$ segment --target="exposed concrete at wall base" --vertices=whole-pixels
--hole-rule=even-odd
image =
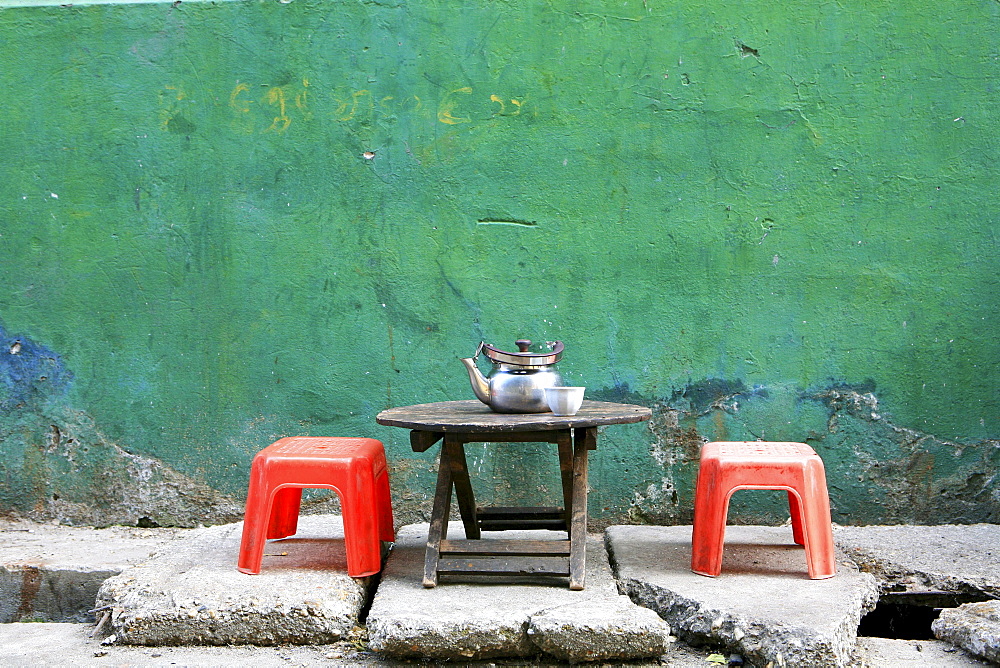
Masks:
[[[1000,489],[996,472],[1000,466],[1000,440],[990,439],[968,443],[949,441],[896,424],[869,382],[856,387],[836,382],[812,391],[782,383],[748,388],[742,382],[710,379],[676,391],[669,399],[652,401],[654,416],[647,426],[651,435],[649,455],[663,474],[635,492],[628,517],[638,523],[673,524],[691,522],[695,478],[702,444],[714,440],[794,440],[808,443],[824,458],[834,521],[843,524],[930,524],[1000,522]],[[738,523],[780,523],[789,516],[784,496],[746,492],[733,496],[729,519]],[[650,403],[634,396],[633,401]]]
[[[426,515],[436,453],[412,454],[405,430],[375,426],[374,416],[385,407],[472,397],[459,363],[482,339],[506,347],[519,337],[566,342],[562,375],[594,398],[624,396],[659,410],[654,424],[606,429],[591,473],[595,525],[629,521],[684,522],[690,511],[693,447],[698,440],[758,437],[811,442],[825,458],[838,521],[997,521],[1000,422],[1000,277],[994,195],[1000,175],[995,34],[1000,4],[983,0],[950,7],[944,20],[935,5],[878,1],[859,7],[804,2],[578,2],[569,10],[541,0],[394,3],[311,0],[43,6],[0,0],[2,120],[0,194],[0,510],[94,523],[224,521],[243,496],[252,454],[284,435],[372,435],[387,444],[396,505],[407,522]],[[505,505],[558,495],[558,471],[547,448],[468,447],[483,501]],[[735,520],[778,519],[781,503],[766,495],[734,496]]]
[[[5,511],[38,521],[54,520],[73,525],[104,526],[115,524],[138,526],[191,526],[229,522],[242,518],[243,509],[239,503],[202,482],[177,472],[156,459],[130,453],[105,438],[86,414],[56,405],[48,405],[38,414],[24,415],[13,424],[6,423],[0,431],[0,473],[9,481],[2,495],[6,501]]]
[[[242,516],[242,507],[202,482],[171,469],[155,458],[130,453],[103,435],[88,414],[72,408],[66,394],[72,376],[58,355],[25,337],[10,337],[0,326],[0,388],[5,390],[0,402],[4,417],[0,422],[0,481],[0,508],[37,521],[55,520],[69,524],[100,526],[119,524],[138,526],[190,526],[234,521]]]

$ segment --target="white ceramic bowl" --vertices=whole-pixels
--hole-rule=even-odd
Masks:
[[[571,416],[576,414],[581,407],[584,397],[585,387],[552,387],[544,389],[546,402],[554,415],[559,416]]]

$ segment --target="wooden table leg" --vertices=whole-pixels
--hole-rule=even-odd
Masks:
[[[467,539],[481,539],[480,530],[477,517],[475,500],[467,465],[463,442],[457,436],[450,434],[445,434],[444,448],[450,452],[449,461],[452,479],[454,483],[457,500]]]
[[[596,445],[596,428],[576,428],[574,433],[573,482],[572,516],[570,528],[570,556],[569,560],[570,580],[569,589],[574,590],[583,590],[585,585],[585,572],[587,529],[587,482],[588,449],[592,443]]]
[[[558,450],[563,497],[564,520],[567,532],[569,531],[572,523],[573,485],[573,455],[572,434],[571,430],[559,431],[557,446]]]
[[[438,475],[431,517],[425,556],[425,563],[423,581],[423,586],[429,588],[435,587],[438,582],[437,570],[440,557],[440,548],[441,540],[447,536],[447,527],[450,509],[452,488],[452,470],[451,461],[453,448],[442,447],[440,458]]]

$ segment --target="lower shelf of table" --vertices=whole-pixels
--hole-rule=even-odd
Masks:
[[[545,558],[515,557],[502,558],[498,557],[472,559],[446,558],[443,554],[438,566],[437,574],[443,575],[533,576],[531,575],[568,577],[570,573],[568,557]]]
[[[479,528],[483,531],[520,530],[535,529],[540,529],[562,531],[568,531],[565,512],[562,508],[552,507],[488,507],[477,509],[477,521]]]
[[[498,539],[466,540],[441,540],[438,570],[439,575],[538,575],[569,576],[570,540],[520,540]]]
[[[570,553],[571,540],[524,540],[492,539],[472,540],[460,539],[462,540],[442,540],[440,546],[440,553],[443,557],[447,555],[454,556],[474,557],[495,556],[517,556],[550,557],[557,556],[568,557]]]
[[[570,576],[571,540],[533,540],[496,538],[498,539],[441,539],[437,572],[440,575]],[[555,507],[489,507],[477,509],[477,523],[481,531],[544,529],[567,532],[564,509]]]

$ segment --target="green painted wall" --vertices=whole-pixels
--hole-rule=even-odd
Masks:
[[[564,375],[594,398],[642,403],[655,409],[652,423],[607,429],[592,464],[594,522],[689,522],[696,450],[703,439],[803,440],[826,459],[837,522],[1000,522],[1000,338],[997,200],[1000,150],[1000,3],[731,3],[657,0],[360,2],[294,1],[0,7],[0,509],[63,521],[186,524],[238,517],[252,453],[284,434],[370,435],[386,442],[398,517],[408,522],[428,513],[435,453],[412,454],[405,431],[374,425],[384,407],[473,397],[458,358],[471,355],[481,338],[502,346],[519,337],[565,341]],[[506,503],[543,491],[555,499],[556,468],[547,450],[474,447],[469,451],[482,498]],[[736,495],[734,511],[744,521],[782,519],[778,495]]]

